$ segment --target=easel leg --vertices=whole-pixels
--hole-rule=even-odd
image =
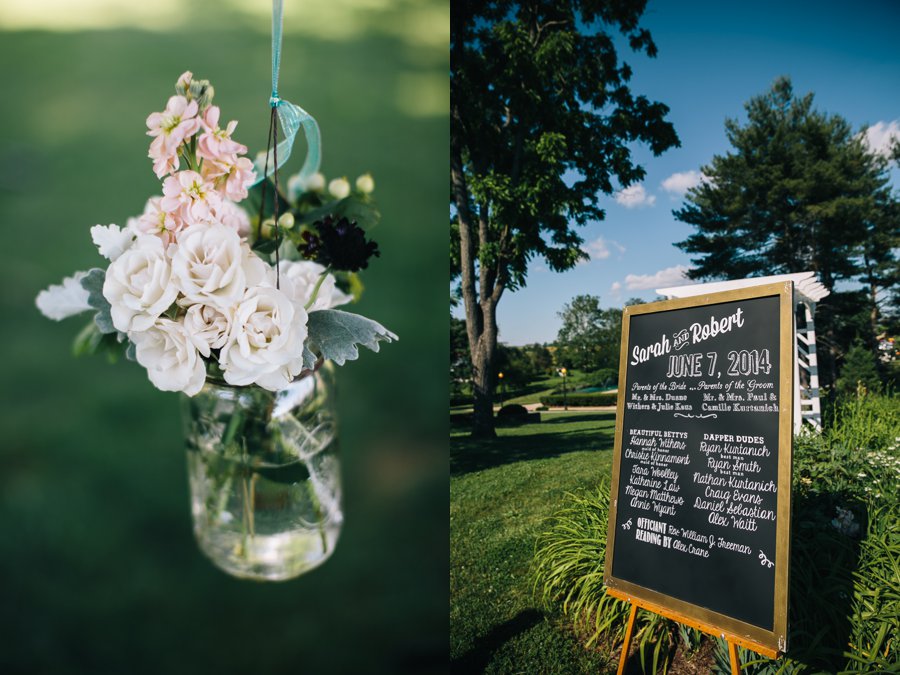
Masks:
[[[738,657],[737,648],[736,644],[730,641],[727,642],[732,675],[739,675],[741,668]]]
[[[632,604],[626,628],[626,631],[618,668],[617,675],[623,675],[625,666],[627,661],[632,637],[637,608],[636,604]]]

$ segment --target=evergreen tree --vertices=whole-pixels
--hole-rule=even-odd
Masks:
[[[873,353],[857,340],[847,353],[836,385],[838,392],[844,395],[852,395],[862,391],[875,392],[879,391],[881,387],[881,381]]]
[[[866,313],[868,326],[864,333],[868,347],[874,351],[883,305],[897,283],[896,248],[900,242],[898,211],[888,185],[887,160],[869,153],[860,134],[855,134],[845,119],[814,110],[812,94],[796,97],[789,79],[779,78],[768,93],[752,98],[746,105],[747,123],[726,119],[726,135],[734,151],[713,158],[703,170],[705,181],[688,192],[685,205],[673,213],[677,219],[695,226],[696,232],[676,245],[694,255],[689,276],[696,279],[737,278],[813,270],[832,293],[840,280],[855,281],[867,289],[863,305],[855,308]],[[825,309],[818,322],[828,358],[824,359],[824,384],[834,381],[835,362],[850,345],[837,335],[856,333],[840,326],[845,317]],[[835,294],[826,303],[843,304]]]
[[[624,187],[642,179],[645,171],[632,160],[631,146],[645,142],[656,155],[679,143],[673,127],[665,118],[669,108],[630,92],[631,67],[619,60],[613,35],[623,33],[632,49],[654,57],[656,48],[648,31],[638,25],[647,0],[539,0],[458,1],[451,4],[451,257],[465,310],[475,398],[473,436],[493,436],[492,400],[497,339],[496,308],[502,294],[525,286],[528,261],[541,256],[553,271],[564,271],[586,256],[579,248],[583,241],[572,227],[605,217],[599,199],[614,192],[614,180]]]

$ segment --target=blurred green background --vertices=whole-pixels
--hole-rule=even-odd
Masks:
[[[384,220],[373,233],[383,251],[363,277],[368,289],[356,309],[400,334],[400,340],[339,370],[339,405],[345,481],[345,527],[337,551],[323,567],[289,583],[268,584],[237,581],[216,570],[200,553],[192,538],[178,396],[156,391],[136,364],[70,357],[70,343],[83,321],[48,322],[33,306],[36,293],[66,275],[101,264],[88,232],[94,223],[123,223],[160,189],[146,154],[145,117],[163,108],[178,75],[186,69],[213,82],[223,118],[241,121],[235,137],[256,152],[265,144],[270,76],[269,2],[226,2],[0,1],[0,180],[2,364],[0,475],[0,673],[427,673],[448,669],[448,549],[446,241],[449,7],[445,1],[318,0],[304,3],[288,1],[280,93],[317,116],[323,135],[323,171],[328,178],[372,171]]]

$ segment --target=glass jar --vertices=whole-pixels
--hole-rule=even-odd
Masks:
[[[236,387],[209,376],[202,390],[192,398],[183,396],[189,478],[194,530],[200,548],[219,568],[237,577],[261,580],[286,580],[300,575],[322,564],[332,554],[342,526],[341,487],[333,397],[333,369],[329,362],[312,372],[306,371],[285,389],[275,393],[256,386]]]

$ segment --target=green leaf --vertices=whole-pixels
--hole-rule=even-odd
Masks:
[[[308,321],[309,339],[319,350],[324,358],[333,360],[337,365],[343,365],[345,361],[358,359],[358,345],[364,346],[375,352],[379,351],[378,341],[390,342],[398,339],[396,335],[378,323],[362,316],[338,310],[321,310],[310,313]]]
[[[354,194],[347,197],[324,205],[297,216],[297,223],[302,224],[308,224],[321,220],[330,215],[336,220],[345,217],[349,220],[354,221],[362,228],[367,230],[374,226],[380,221],[381,215],[372,200],[368,197]]]
[[[101,333],[95,322],[91,319],[84,327],[76,337],[73,343],[73,354],[77,357],[94,354],[97,350],[103,337],[103,333]]]
[[[81,285],[88,293],[88,304],[93,308],[98,310],[94,318],[94,321],[100,332],[104,334],[115,333],[116,329],[113,325],[110,312],[110,305],[104,296],[102,291],[106,275],[106,271],[100,268],[92,268],[81,280]]]

